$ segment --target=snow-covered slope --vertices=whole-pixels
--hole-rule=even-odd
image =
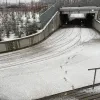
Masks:
[[[1,100],[30,100],[47,96],[70,90],[76,88],[92,84],[94,71],[89,72],[88,69],[91,68],[100,67],[100,60],[99,62],[100,56],[100,37],[98,33],[92,29],[88,28],[83,28],[75,27],[73,28],[66,28],[60,29],[53,34],[53,35],[43,42],[39,44],[32,47],[31,47],[17,51],[12,52],[3,54],[0,54],[0,96]],[[99,73],[100,71],[97,72],[97,77],[96,82],[100,82],[100,77]]]

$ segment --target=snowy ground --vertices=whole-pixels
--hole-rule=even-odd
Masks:
[[[90,71],[89,73],[88,69],[91,68],[100,67],[100,36],[97,32],[93,30],[88,28],[83,28],[76,27],[72,28],[66,28],[60,29],[53,34],[53,35],[43,42],[35,46],[21,50],[3,54],[0,54],[0,96],[1,100],[30,100],[47,96],[70,90],[84,86],[92,84],[94,71]],[[100,82],[100,69],[97,73],[96,83]]]

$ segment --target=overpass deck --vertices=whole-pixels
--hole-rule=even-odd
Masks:
[[[100,7],[91,6],[87,6],[85,7],[64,7],[60,8],[60,11],[92,11],[90,10],[95,11],[99,11],[100,9]]]

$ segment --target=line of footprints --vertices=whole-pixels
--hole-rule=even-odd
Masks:
[[[75,55],[71,57],[68,57],[68,58],[64,65],[62,66],[63,65],[60,66],[61,70],[65,71],[64,72],[66,77],[66,75],[68,74],[68,71],[67,70],[63,70],[63,69],[63,66],[68,64],[70,60],[76,57],[76,55]],[[65,82],[68,82],[67,78],[65,77],[64,78],[63,78]],[[74,91],[74,85],[71,85],[71,86]]]

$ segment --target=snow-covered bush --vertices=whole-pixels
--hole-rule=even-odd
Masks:
[[[0,9],[0,41],[10,40],[12,39],[24,37],[35,33],[40,29],[41,29],[41,24],[39,19],[39,15],[47,10],[50,6],[48,3],[39,2],[31,1],[31,3],[26,3],[28,4],[23,3],[15,4],[7,5],[7,2],[5,3],[3,8]]]
[[[15,12],[16,11],[12,12],[4,12],[3,15],[1,11],[0,14],[0,41],[3,40],[5,40],[5,38],[10,38],[11,35],[14,34],[13,36],[15,36],[12,38],[18,38],[32,34],[36,33],[39,28],[38,27],[36,23],[40,22],[39,21],[39,13],[35,13],[28,11],[30,12],[25,12],[21,11]]]

